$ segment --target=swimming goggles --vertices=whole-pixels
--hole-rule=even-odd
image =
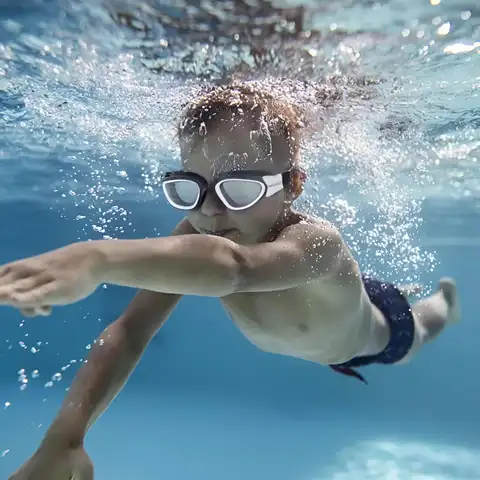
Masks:
[[[167,201],[174,207],[181,210],[194,210],[200,208],[208,192],[213,191],[224,205],[231,210],[238,211],[248,209],[265,197],[269,197],[282,190],[290,180],[290,171],[273,175],[266,172],[254,171],[241,171],[229,172],[218,177],[211,186],[205,178],[193,172],[178,171],[176,172],[168,172],[162,177],[161,184]]]

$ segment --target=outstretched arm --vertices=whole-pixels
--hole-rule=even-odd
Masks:
[[[219,297],[238,292],[285,290],[319,278],[334,275],[348,263],[351,270],[355,270],[356,265],[336,228],[326,222],[300,223],[288,227],[272,242],[243,246],[224,238],[206,235],[194,235],[98,244],[99,250],[103,252],[104,264],[104,282],[127,286],[139,286],[153,290],[165,292]]]
[[[224,238],[207,235],[186,235],[137,240],[105,240],[76,244],[42,255],[11,264],[0,271],[0,303],[8,304],[21,308],[32,306],[73,303],[87,296],[102,282],[174,294],[185,294],[222,297],[233,293],[251,291],[270,291],[288,289],[321,278],[325,278],[342,273],[344,282],[348,283],[357,271],[357,266],[338,231],[327,222],[306,223],[302,222],[285,228],[275,241],[252,245],[241,245]]]

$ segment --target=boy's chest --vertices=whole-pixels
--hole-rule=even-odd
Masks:
[[[222,299],[223,305],[236,325],[249,340],[259,348],[266,351],[297,356],[315,355],[328,348],[334,338],[338,336],[340,329],[345,328],[345,315],[352,316],[337,307],[338,302],[332,302],[319,293],[319,286],[314,283],[310,285],[285,291],[245,293],[231,295]]]

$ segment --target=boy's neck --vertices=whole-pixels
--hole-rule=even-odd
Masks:
[[[301,221],[307,219],[306,215],[296,211],[290,208],[289,207],[287,211],[286,209],[279,218],[276,223],[259,243],[264,242],[271,242],[275,240],[278,236],[284,229]]]

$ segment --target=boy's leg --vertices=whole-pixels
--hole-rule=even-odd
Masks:
[[[415,326],[415,332],[414,341],[411,350],[403,360],[397,363],[407,363],[417,351],[425,344],[435,339],[446,325],[457,323],[460,319],[460,311],[455,281],[449,278],[442,278],[439,282],[437,291],[430,296],[417,302],[412,306],[412,310]]]

